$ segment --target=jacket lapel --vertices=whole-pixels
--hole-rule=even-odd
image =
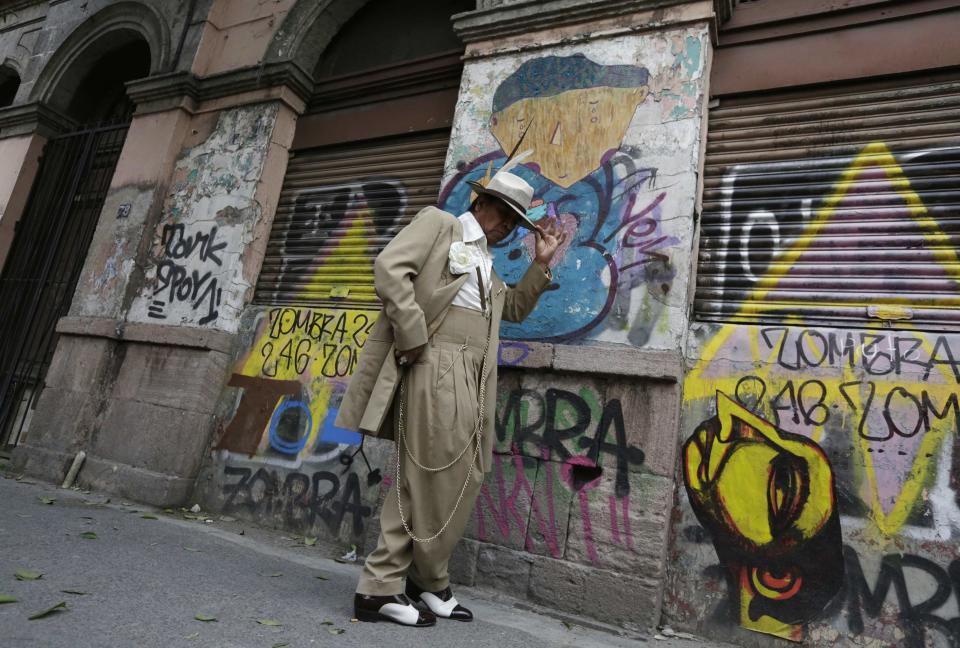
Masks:
[[[435,329],[463,284],[467,280],[468,274],[452,275],[449,269],[448,251],[452,242],[462,240],[463,234],[462,224],[458,220],[450,230],[450,238],[443,243],[443,268],[441,272],[439,284],[424,309],[425,320],[431,333]]]

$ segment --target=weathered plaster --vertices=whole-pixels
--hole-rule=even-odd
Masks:
[[[157,220],[164,198],[163,194],[177,153],[190,125],[189,116],[180,110],[135,117],[131,125],[84,264],[70,310],[72,316],[122,318],[141,277],[143,266],[141,261],[145,252],[145,234]]]
[[[252,282],[243,273],[243,258],[263,211],[257,192],[278,114],[278,105],[264,104],[221,112],[209,137],[182,152],[177,161],[163,215],[155,233],[153,251],[145,276],[145,282],[131,308],[128,319],[133,321],[216,327],[234,333]]]

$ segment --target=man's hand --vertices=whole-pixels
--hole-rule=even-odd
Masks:
[[[408,366],[413,364],[419,357],[427,345],[423,345],[402,352],[398,350],[394,352],[397,363],[401,366]]]
[[[535,261],[545,269],[549,267],[555,253],[567,238],[567,234],[562,228],[560,223],[551,219],[545,226],[541,226],[534,232],[536,240],[535,245]]]

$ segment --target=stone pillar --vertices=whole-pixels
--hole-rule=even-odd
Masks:
[[[40,155],[47,139],[35,133],[25,135],[9,137],[0,141],[0,267],[3,267],[13,239],[15,227],[23,212],[37,171]]]
[[[526,322],[502,326],[495,462],[461,550],[460,579],[526,594],[536,602],[638,630],[647,630],[659,622],[670,514],[674,495],[683,344],[685,340],[701,153],[704,137],[713,2],[609,1],[554,0],[545,2],[482,2],[478,11],[457,16],[455,26],[466,43],[465,66],[441,195],[441,207],[455,214],[467,208],[471,194],[466,181],[485,178],[503,166],[510,151],[531,152],[515,170],[535,187],[541,217],[560,223],[570,239],[554,260],[554,282]],[[498,249],[495,264],[508,283],[516,281],[532,257],[533,236],[528,233]]]
[[[0,268],[2,268],[13,240],[15,226],[23,214],[33,183],[38,171],[40,158],[48,137],[56,134],[70,125],[70,120],[46,106],[36,103],[17,105],[0,109],[0,130],[3,134],[0,144]]]
[[[13,457],[17,468],[57,481],[77,450],[85,448],[88,458],[78,483],[160,505],[179,503],[189,494],[215,427],[215,406],[223,385],[240,312],[251,299],[282,182],[297,114],[303,111],[303,83],[293,84],[255,69],[239,72],[212,92],[191,74],[181,73],[130,84],[138,105],[68,317],[59,322],[60,341],[31,428]]]

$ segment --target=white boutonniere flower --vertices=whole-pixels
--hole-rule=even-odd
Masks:
[[[463,242],[459,241],[451,244],[449,250],[449,266],[451,274],[457,275],[466,273],[479,266],[482,261],[480,251],[476,246]]]

